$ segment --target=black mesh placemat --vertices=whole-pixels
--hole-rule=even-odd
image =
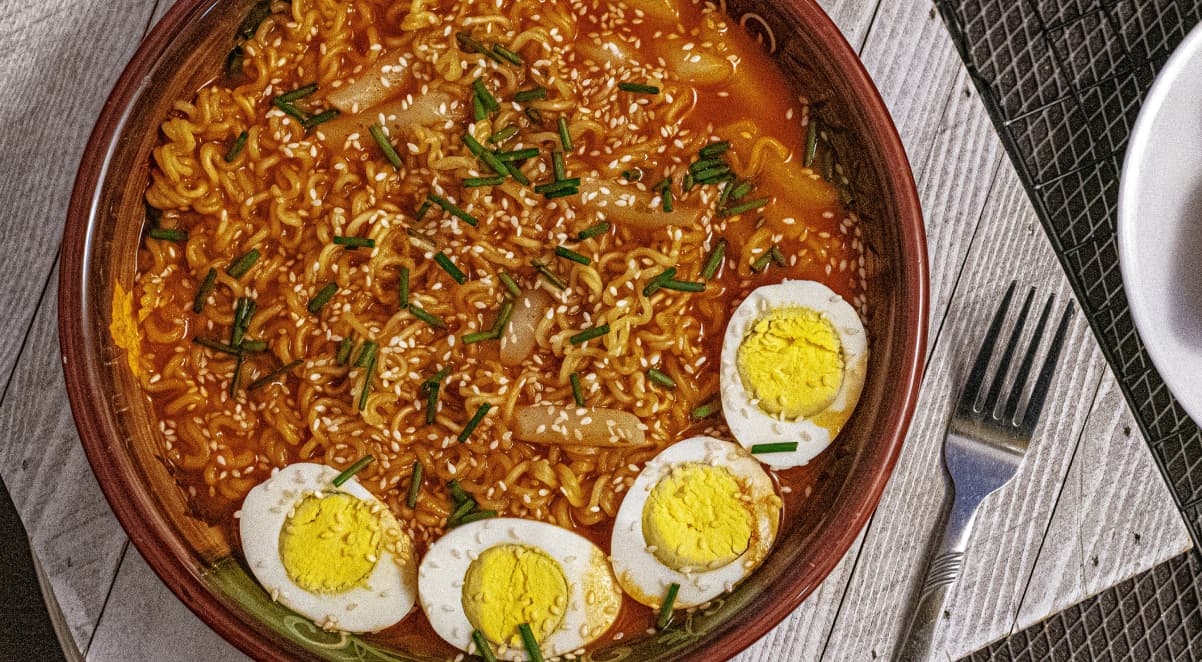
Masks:
[[[1172,397],[1151,362],[1133,326],[1120,275],[1116,239],[1116,212],[1119,176],[1128,138],[1144,97],[1157,72],[1183,37],[1202,17],[1202,4],[1192,0],[935,0],[1034,205],[1106,357],[1112,367],[1196,544],[1202,543],[1202,433]]]

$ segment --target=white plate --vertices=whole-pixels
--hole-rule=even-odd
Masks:
[[[1123,280],[1135,325],[1154,363],[1172,393],[1195,421],[1202,422],[1202,25],[1188,35],[1159,74],[1143,106],[1131,136],[1122,175],[1118,208],[1118,246]]]

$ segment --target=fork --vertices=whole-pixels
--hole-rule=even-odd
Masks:
[[[978,508],[984,498],[1010,481],[1023,460],[1046,399],[1073,312],[1073,302],[1068,303],[1058,325],[1037,378],[1029,391],[1025,411],[1020,415],[1020,405],[1053,307],[1054,297],[1049,297],[1036,324],[1029,343],[1007,394],[1006,379],[1030,312],[1035,291],[1032,287],[1026,296],[992,379],[986,388],[986,377],[993,353],[1013,301],[1017,283],[1012,281],[987,331],[949,424],[944,443],[944,463],[952,479],[954,496],[940,541],[928,557],[929,561],[907,633],[898,648],[896,659],[904,661],[920,661],[930,659],[934,630],[951,587],[958,577]]]

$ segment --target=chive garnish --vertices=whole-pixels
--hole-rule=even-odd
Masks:
[[[533,124],[541,126],[544,122],[543,116],[537,108],[529,107],[524,110],[524,113]]]
[[[358,355],[353,365],[357,368],[362,368],[366,367],[372,362],[376,360],[378,353],[378,344],[373,341],[365,341],[362,346]]]
[[[233,356],[239,356],[243,353],[240,349],[212,339],[201,337],[194,337],[191,341],[195,344],[223,353]]]
[[[489,136],[486,141],[491,144],[501,143],[507,140],[518,132],[518,128],[512,124],[495,132]]]
[[[473,498],[463,490],[457,479],[453,479],[447,482],[447,488],[454,504],[457,508],[463,504],[469,502],[474,502]]]
[[[504,183],[505,177],[499,175],[495,176],[463,178],[462,184],[465,188],[471,188],[497,186]]]
[[[392,165],[396,170],[400,170],[403,163],[399,155],[379,124],[370,125],[369,132],[372,137],[383,153],[385,157]]]
[[[411,313],[418,319],[430,326],[439,329],[444,329],[448,327],[445,322],[436,316],[415,305],[411,304],[408,308]]]
[[[732,173],[729,166],[725,165],[721,165],[711,168],[692,173],[696,182],[700,184],[709,184],[716,183]]]
[[[456,32],[456,38],[462,46],[470,52],[476,52],[500,64],[501,60],[494,53],[485,46],[471,37],[470,33],[464,31]]]
[[[185,242],[188,238],[188,234],[185,230],[162,228],[153,228],[147,233],[150,238],[174,242]]]
[[[608,222],[602,221],[578,233],[578,239],[582,241],[605,233],[610,230],[611,226]]]
[[[703,159],[690,164],[688,171],[695,174],[697,173],[714,168],[727,165],[725,162],[717,158],[709,158],[707,159]]]
[[[349,360],[355,344],[355,335],[352,333],[346,336],[340,341],[336,355],[336,365],[341,366],[345,366]]]
[[[523,60],[519,54],[499,44],[495,44],[492,49],[496,55],[514,65],[522,66]]]
[[[706,287],[704,283],[672,279],[661,281],[660,285],[663,289],[684,292],[701,292],[705,291]]]
[[[367,248],[375,248],[375,243],[374,239],[368,238],[340,236],[335,236],[332,241],[336,245],[346,246],[348,249]]]
[[[544,194],[544,198],[548,200],[552,200],[579,194],[579,189],[575,187],[567,187],[561,189],[549,192]]]
[[[335,487],[340,487],[358,473],[374,461],[374,456],[369,454],[364,456],[358,460],[349,467],[336,476],[330,483]]]
[[[481,78],[477,78],[472,82],[472,87],[476,94],[482,101],[487,111],[491,113],[499,111],[500,106],[494,95],[488,89]]]
[[[485,120],[488,115],[485,105],[481,97],[473,91],[472,97],[473,117],[474,121],[479,122]]]
[[[724,238],[720,238],[713,247],[708,257],[700,276],[707,281],[713,279],[724,260],[725,251],[727,246],[727,242]]]
[[[427,403],[425,413],[425,421],[427,425],[433,425],[436,419],[438,396],[439,398],[440,384],[436,382],[432,385],[426,387]]]
[[[818,124],[817,119],[811,116],[808,121],[804,162],[804,167],[808,168],[812,166],[816,156],[818,132]]]
[[[448,525],[452,526],[462,518],[471,512],[477,505],[474,499],[469,498],[469,499],[459,504],[455,511],[448,517]]]
[[[651,381],[663,387],[671,390],[676,388],[676,382],[667,374],[655,368],[647,369],[646,375]]]
[[[591,264],[591,259],[586,256],[562,246],[557,246],[554,250],[554,254],[557,256],[586,266]]]
[[[672,583],[661,606],[659,615],[656,624],[657,629],[662,630],[666,629],[670,626],[673,616],[673,608],[680,586],[678,583]]]
[[[358,407],[359,411],[363,411],[366,407],[369,394],[371,389],[371,385],[376,368],[376,355],[374,350],[366,362],[363,383],[358,401]]]
[[[701,420],[709,417],[720,410],[721,405],[720,400],[716,398],[697,407],[690,412],[690,417],[694,420]]]
[[[721,209],[725,207],[730,196],[735,186],[733,176],[724,179],[720,195],[716,207],[717,209]]]
[[[485,662],[499,662],[483,634],[478,630],[473,630],[472,637],[474,643],[477,649],[477,653],[483,658]]]
[[[558,130],[561,144],[564,152],[571,152],[573,149],[573,145],[566,117],[560,116],[558,119]]]
[[[749,180],[745,180],[738,185],[737,185],[729,195],[729,199],[736,201],[744,197],[752,190],[753,186],[752,182]]]
[[[412,509],[416,508],[422,480],[423,470],[423,466],[419,460],[414,460],[411,477],[406,499],[406,505]]]
[[[197,291],[194,300],[192,309],[194,313],[201,313],[207,302],[209,296],[215,287],[217,276],[217,272],[215,268],[210,268]]]
[[[566,289],[566,285],[544,264],[536,260],[531,260],[531,264],[544,279],[557,288],[561,290]]]
[[[251,299],[247,297],[239,297],[236,302],[234,316],[231,331],[231,340],[230,345],[236,348],[240,347],[256,308],[256,303]]]
[[[226,270],[226,274],[236,279],[241,278],[250,270],[260,257],[260,252],[256,249],[252,249],[235,260]]]
[[[577,372],[572,372],[569,377],[574,401],[578,407],[585,407],[585,402],[579,375]]]
[[[428,200],[437,205],[447,212],[472,226],[478,226],[478,220],[470,214],[444,198],[433,194],[428,194]]]
[[[695,183],[694,177],[691,172],[686,172],[682,180],[681,189],[683,193],[688,193],[693,187]]]
[[[621,176],[628,181],[635,182],[642,180],[643,172],[641,168],[636,167],[622,172]]]
[[[545,87],[539,86],[540,87],[531,88],[519,91],[514,95],[514,100],[521,103],[538,100],[542,100],[547,98],[548,91]]]
[[[228,393],[231,398],[235,398],[240,384],[242,370],[244,362],[244,355],[240,353],[237,356],[234,371],[231,380]]]
[[[458,284],[462,284],[466,282],[466,276],[445,253],[441,251],[435,254],[434,259],[438,265],[452,277]]]
[[[243,340],[240,346],[241,350],[246,353],[260,353],[266,351],[267,347],[267,342],[260,340],[251,341],[249,340]]]
[[[307,308],[310,313],[315,315],[319,313],[325,305],[329,302],[339,289],[337,283],[330,282],[325,285],[311,298],[307,304]]]
[[[650,85],[625,82],[618,83],[618,89],[629,93],[655,95],[659,94],[660,90],[658,87]]]
[[[563,181],[567,179],[566,168],[564,160],[564,152],[555,149],[552,154],[552,162],[555,181]],[[579,183],[579,179],[577,178],[577,184]]]
[[[236,138],[225,155],[224,159],[228,164],[234,161],[244,148],[248,138],[248,131],[242,131]]]
[[[738,215],[750,211],[761,208],[769,203],[770,198],[759,198],[733,207],[729,207],[720,211],[720,215],[726,217]]]
[[[399,301],[399,307],[403,309],[408,307],[409,303],[409,282],[410,272],[408,268],[403,266],[399,268],[399,291],[398,295]]]
[[[495,154],[496,158],[503,162],[521,161],[538,156],[541,151],[537,148],[526,148],[507,152],[500,152]]]
[[[764,271],[771,260],[771,253],[766,251],[752,262],[750,266],[751,270],[756,273]]]
[[[482,403],[467,424],[460,433],[457,438],[458,442],[463,443],[469,438],[476,428],[488,413],[492,406],[490,403]]]
[[[751,446],[750,451],[753,454],[761,454],[796,451],[799,445],[798,442],[780,442],[776,443],[758,444]]]
[[[699,151],[699,155],[703,158],[714,158],[722,155],[730,149],[732,143],[725,140],[708,144]]]
[[[247,391],[254,391],[267,385],[304,363],[302,359],[297,359],[274,370],[254,381],[247,386]]]
[[[308,115],[288,102],[275,98],[272,102],[275,107],[279,109],[287,115],[295,119],[303,124],[308,118]]]
[[[315,93],[318,89],[317,83],[311,83],[275,97],[274,99],[282,102],[289,103],[305,97]]]
[[[518,626],[521,638],[531,662],[544,662],[544,659],[536,639],[529,624],[523,623]]]
[[[336,109],[329,109],[312,116],[302,122],[303,129],[310,130],[321,124],[334,119],[339,116],[340,112]]]
[[[770,248],[769,253],[771,260],[779,266],[783,267],[787,265],[785,257],[779,247],[775,244]]]
[[[502,271],[497,274],[499,279],[505,287],[515,298],[521,296],[521,289],[512,278],[506,273]]]
[[[578,189],[581,181],[580,178],[573,178],[571,179],[563,179],[538,185],[533,188],[536,193],[546,194],[553,193],[568,189]]]
[[[494,510],[481,510],[465,515],[453,523],[449,523],[448,526],[452,528],[465,524],[485,519],[494,518],[499,514]]]
[[[651,191],[657,192],[662,194],[670,189],[672,181],[671,177],[666,177],[651,187]]]
[[[415,221],[419,222],[422,220],[432,207],[432,203],[427,199],[422,202],[415,213]]]
[[[670,187],[665,187],[662,196],[662,210],[666,213],[671,213],[673,210],[673,194]]]
[[[513,300],[506,300],[502,305],[492,329],[499,339],[504,332],[505,328],[511,319],[514,307]]]
[[[442,382],[450,373],[450,367],[448,366],[442,368],[433,375],[425,380],[422,384],[422,388],[438,387]]]
[[[673,279],[677,272],[677,268],[673,267],[667,269],[651,279],[644,288],[643,295],[649,297],[661,288],[664,282]]]
[[[512,164],[507,166],[510,175],[518,182],[524,186],[529,186],[531,182],[525,174],[518,168],[517,164]]]
[[[465,344],[475,344],[481,342],[498,338],[499,336],[496,330],[489,330],[485,331],[475,332],[462,336],[462,342]]]
[[[599,326],[585,330],[574,335],[569,338],[569,342],[574,345],[581,344],[588,341],[608,334],[610,330],[610,327],[607,323]]]
[[[462,137],[463,142],[473,154],[497,173],[498,175],[505,176],[509,174],[508,168],[499,160],[495,154],[488,150],[469,132],[465,132]]]

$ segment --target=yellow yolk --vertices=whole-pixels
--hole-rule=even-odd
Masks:
[[[695,464],[685,464],[676,467],[653,488],[644,507],[642,520],[644,536],[657,560],[676,570],[691,568],[716,568],[729,564],[745,552],[750,544],[753,524],[752,517],[743,499],[743,490],[733,475],[726,468]]]
[[[280,538],[280,559],[288,575],[298,586],[312,593],[325,594],[342,593],[362,584],[372,571],[377,561],[381,544],[381,529],[379,520],[370,503],[346,494],[334,493],[319,497],[310,495],[302,500],[285,522]]]
[[[529,624],[537,640],[542,640],[560,627],[568,601],[568,584],[559,563],[540,549],[515,544],[501,544],[484,551],[470,565],[466,573],[462,594],[464,611],[470,623],[492,642],[520,649],[522,645],[518,627],[524,623]]]
[[[835,328],[823,315],[809,308],[793,307],[773,310],[755,323],[738,349],[737,365],[741,381],[765,412],[791,420],[821,413],[833,403],[842,383],[844,372],[844,362],[841,343]]]

